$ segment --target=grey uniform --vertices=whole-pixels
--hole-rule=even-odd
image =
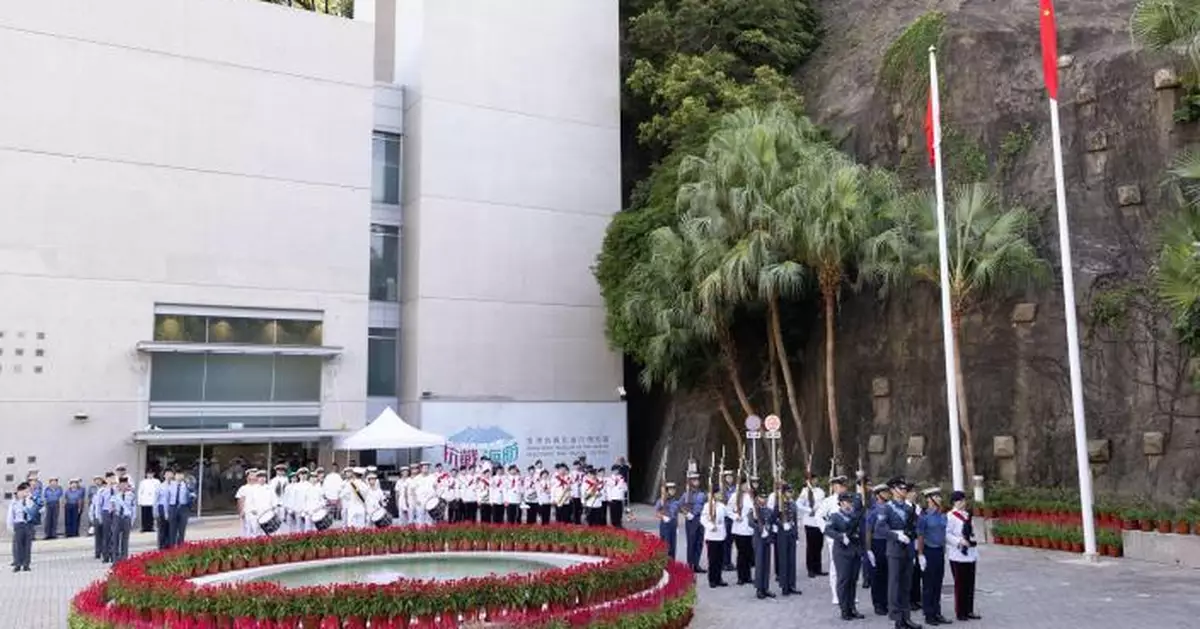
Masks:
[[[836,587],[839,604],[844,618],[855,613],[855,590],[861,562],[862,549],[859,520],[854,513],[848,515],[840,510],[831,514],[825,529],[825,536],[831,539],[832,560],[835,564],[837,577]]]
[[[906,623],[910,622],[910,593],[915,557],[911,542],[915,535],[916,516],[912,506],[906,502],[893,500],[888,503],[880,519],[887,525],[888,598],[889,616],[893,621]],[[906,536],[910,541],[901,541],[900,535]]]

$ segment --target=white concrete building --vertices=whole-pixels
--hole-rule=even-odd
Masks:
[[[392,404],[411,422],[437,432],[479,427],[507,437],[506,443],[462,444],[426,456],[455,458],[497,447],[514,460],[563,458],[578,450],[603,459],[625,453],[625,412],[616,394],[621,362],[605,345],[599,293],[589,271],[609,216],[620,207],[616,1],[358,0],[353,20],[249,0],[41,0],[0,11],[0,425],[0,471],[9,485],[35,466],[46,476],[87,478],[124,461],[134,471],[170,464],[194,471],[209,513],[229,508],[228,488],[243,467],[277,461],[329,463],[332,442]]]

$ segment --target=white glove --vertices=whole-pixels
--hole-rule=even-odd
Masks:
[[[662,522],[665,523],[669,523],[671,520],[671,518],[667,516],[662,516]]]
[[[690,513],[689,513],[685,515],[686,519],[686,520],[690,521],[694,519],[694,515]]]
[[[785,523],[784,526],[784,530],[786,531],[790,531],[792,527],[793,526],[789,523]]]
[[[764,529],[761,535],[763,539],[768,539],[769,537],[769,533],[768,531]]]
[[[844,546],[848,546],[850,545],[850,541],[847,535],[843,534],[842,537],[842,542]]]
[[[876,567],[876,559],[873,551],[868,551],[867,556],[868,560],[872,567]]]
[[[926,569],[927,565],[927,559],[923,554],[918,556],[918,563],[923,573]]]
[[[896,535],[898,541],[903,544],[908,544],[911,540],[906,534],[902,532],[898,532]]]

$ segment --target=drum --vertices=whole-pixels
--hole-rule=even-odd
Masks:
[[[331,527],[334,521],[333,514],[328,509],[320,508],[312,512],[311,516],[311,520],[315,528],[319,531],[325,530]]]
[[[445,501],[437,497],[433,497],[426,501],[425,508],[429,515],[436,522],[441,522],[444,518],[446,506]]]
[[[373,511],[369,518],[376,528],[385,528],[391,526],[392,522],[392,517],[388,511],[384,508],[380,507]]]
[[[269,511],[260,515],[257,520],[258,524],[265,534],[270,535],[277,531],[281,527],[281,522],[278,514],[273,511]]]

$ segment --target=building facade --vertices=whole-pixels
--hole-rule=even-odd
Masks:
[[[411,422],[436,431],[454,422],[528,425],[580,416],[613,430],[612,447],[624,451],[624,408],[613,390],[620,381],[619,361],[604,344],[599,294],[589,270],[609,215],[620,206],[616,3],[529,1],[509,12],[475,1],[358,0],[352,20],[249,0],[116,0],[106,3],[46,0],[0,14],[0,82],[7,94],[0,118],[0,446],[0,474],[15,479],[38,467],[44,476],[88,477],[124,461],[133,471],[175,464],[194,473],[206,512],[227,511],[242,469],[278,460],[330,463],[335,441],[393,405]],[[532,68],[530,58],[553,56],[562,67]]]

